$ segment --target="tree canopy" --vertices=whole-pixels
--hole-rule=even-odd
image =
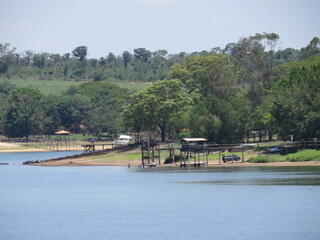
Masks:
[[[110,52],[98,59],[88,58],[88,49],[85,45],[77,47],[70,53],[61,54],[43,52],[35,53],[29,50],[20,53],[8,43],[0,44],[0,102],[0,127],[7,137],[28,137],[34,134],[50,134],[61,128],[77,133],[89,133],[99,137],[103,134],[113,135],[120,132],[133,131],[156,136],[159,132],[162,140],[175,139],[178,134],[207,138],[210,142],[225,143],[238,142],[258,137],[261,141],[266,135],[270,141],[274,135],[285,140],[291,135],[296,139],[305,139],[319,138],[319,91],[320,42],[318,37],[314,37],[306,47],[299,49],[288,48],[282,50],[277,46],[280,39],[277,33],[258,33],[252,36],[240,38],[238,42],[228,44],[223,48],[214,46],[210,51],[204,50],[199,52],[170,54],[164,48],[153,51],[143,48],[137,48],[131,51],[124,51],[118,56]],[[10,82],[14,78],[22,79],[29,78],[39,81],[83,82],[72,87],[59,97],[45,96],[32,87],[13,86]],[[139,82],[150,84],[148,88],[131,96],[123,89],[109,82],[125,84]]]
[[[132,102],[124,109],[124,118],[131,126],[139,128],[144,127],[135,122],[140,121],[143,116],[143,120],[144,126],[157,127],[161,130],[161,140],[165,141],[166,132],[170,124],[170,122],[179,117],[184,112],[190,108],[194,100],[195,95],[188,94],[182,82],[173,78],[172,80],[166,80],[157,82],[148,88],[132,97]]]

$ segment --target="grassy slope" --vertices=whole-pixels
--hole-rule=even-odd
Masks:
[[[248,162],[257,163],[275,162],[288,161],[292,162],[311,161],[320,161],[320,151],[312,150],[303,150],[296,153],[288,154],[289,155],[271,154],[262,155],[255,157],[251,157]]]
[[[47,96],[51,95],[56,96],[62,96],[65,91],[69,88],[73,86],[75,87],[79,85],[84,82],[62,81],[39,80],[30,78],[23,79],[17,78],[13,78],[11,79],[0,79],[0,83],[7,82],[8,82],[17,86],[18,87],[22,87],[31,86],[40,90],[43,94]],[[143,83],[137,83],[117,82],[113,82],[114,84],[118,86],[127,89],[128,93],[132,93],[140,91],[149,86],[149,84]]]

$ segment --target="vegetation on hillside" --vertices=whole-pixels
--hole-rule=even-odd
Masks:
[[[316,37],[304,48],[299,50],[293,49],[276,50],[279,36],[273,33],[264,33],[242,38],[236,43],[230,43],[224,49],[214,48],[209,51],[190,53],[168,54],[167,50],[150,51],[144,48],[134,49],[133,53],[126,51],[119,57],[111,53],[99,59],[87,59],[88,48],[84,46],[80,46],[62,56],[58,54],[25,52],[20,54],[8,44],[0,44],[0,106],[0,131],[8,137],[28,137],[32,135],[49,135],[60,129],[65,129],[75,133],[85,133],[101,136],[102,134],[115,135],[121,132],[133,131],[139,133],[144,132],[163,141],[167,139],[175,139],[180,136],[206,137],[210,142],[227,143],[246,141],[253,138],[261,140],[266,135],[270,141],[275,135],[280,139],[287,140],[293,135],[294,140],[320,138],[320,40]],[[134,90],[132,82],[145,83]],[[41,83],[46,83],[49,87],[44,87]],[[146,82],[154,82],[147,86]]]

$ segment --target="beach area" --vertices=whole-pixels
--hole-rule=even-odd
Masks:
[[[45,152],[50,150],[39,148],[37,148],[20,144],[21,143],[16,143],[0,142],[0,153],[5,153],[22,152]]]

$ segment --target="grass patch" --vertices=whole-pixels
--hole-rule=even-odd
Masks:
[[[250,157],[248,160],[248,162],[253,163],[263,163],[274,162],[278,162],[285,161],[285,156],[283,156],[279,154],[270,154],[266,155],[262,155],[254,157]]]
[[[105,155],[101,155],[91,156],[88,158],[95,159],[99,159],[103,161],[108,161],[112,162],[113,161],[117,161],[120,159],[124,161],[135,160],[141,160],[141,152],[139,151],[134,150],[129,152],[115,153],[110,153]]]
[[[296,153],[289,154],[285,156],[278,154],[267,154],[249,158],[248,162],[255,163],[261,163],[276,162],[287,161],[294,162],[313,161],[320,161],[320,151],[312,150],[303,150]]]
[[[18,78],[6,79],[0,78],[0,83],[8,82],[17,86],[18,88],[30,86],[34,88],[39,89],[41,93],[47,96],[63,96],[64,92],[68,90],[71,87],[76,87],[80,85],[83,81],[74,82],[76,81],[51,80],[41,80],[33,78]],[[111,82],[111,83],[116,85],[127,90],[129,93],[133,93],[138,92],[150,86],[150,84],[144,83],[140,83],[118,82]]]
[[[320,161],[320,151],[312,150],[303,150],[296,153],[289,154],[286,156],[286,160],[292,162],[312,161]]]
[[[47,96],[51,95],[54,96],[62,96],[64,92],[73,86],[75,87],[81,84],[82,82],[63,81],[45,80],[40,80],[28,78],[25,79],[13,78],[11,79],[0,79],[0,83],[7,82],[8,82],[15,85],[19,88],[20,87],[24,87],[31,86],[31,87],[39,89],[41,93]]]

